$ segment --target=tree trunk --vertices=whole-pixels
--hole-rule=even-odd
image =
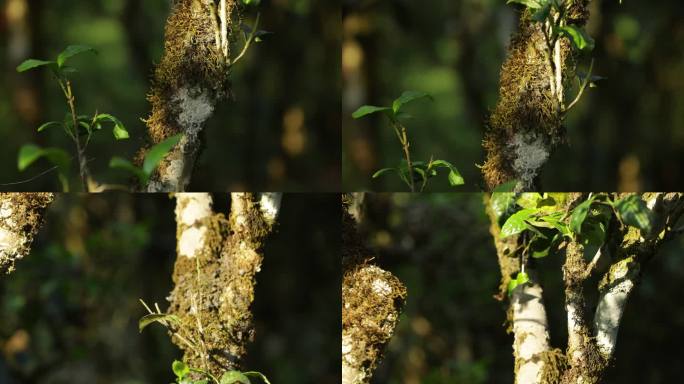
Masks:
[[[527,10],[521,15],[519,30],[512,38],[507,58],[501,69],[500,77],[499,100],[488,120],[483,145],[486,152],[486,160],[482,168],[485,181],[490,189],[512,180],[518,180],[517,191],[536,190],[534,183],[540,169],[548,159],[553,149],[566,140],[563,125],[564,113],[563,109],[564,85],[575,76],[575,68],[571,44],[567,38],[560,39],[555,51],[555,62],[559,68],[557,74],[551,66],[547,54],[547,47],[540,23],[531,21],[531,13]],[[568,19],[573,24],[584,25],[588,18],[587,6],[590,0],[581,0],[571,3]]]
[[[390,273],[370,264],[371,254],[364,246],[356,230],[356,222],[348,210],[351,203],[346,196],[343,201],[342,235],[343,239],[342,265],[343,269],[342,298],[342,384],[360,384],[369,382],[375,369],[382,358],[383,351],[393,334],[406,298],[406,289],[399,279]]]
[[[219,377],[225,370],[241,369],[241,359],[245,355],[247,343],[253,339],[254,335],[250,306],[254,298],[255,275],[261,268],[263,242],[272,231],[280,204],[280,194],[264,194],[259,201],[253,193],[231,193],[231,208],[229,217],[213,212],[211,195],[205,193],[181,193],[176,195],[177,255],[173,276],[175,286],[169,298],[170,304],[169,313],[177,315],[183,324],[188,326],[194,347],[178,336],[172,339],[184,352],[184,360],[189,366],[203,369]]]
[[[32,242],[42,223],[45,210],[53,200],[53,194],[49,193],[0,193],[0,274],[9,273],[13,271],[16,262],[29,254]]]
[[[152,87],[148,98],[152,108],[151,115],[146,121],[152,143],[156,144],[172,136],[182,133],[183,137],[178,145],[168,153],[153,175],[147,187],[148,192],[173,191],[184,191],[190,180],[195,161],[200,151],[200,137],[204,124],[211,116],[217,104],[230,94],[229,75],[230,66],[227,38],[227,32],[231,27],[231,17],[236,8],[235,0],[222,1],[223,9],[217,8],[213,0],[176,0],[174,4],[165,29],[165,49],[161,60],[155,70]]]

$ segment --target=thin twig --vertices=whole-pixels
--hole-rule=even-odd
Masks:
[[[234,59],[232,61],[230,64],[231,66],[236,64],[245,54],[249,48],[252,42],[253,41],[259,25],[260,19],[260,13],[257,13],[255,23],[248,37],[242,50],[238,56]]]

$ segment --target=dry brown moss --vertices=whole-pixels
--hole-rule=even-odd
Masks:
[[[30,250],[31,244],[42,223],[45,210],[53,200],[54,196],[52,193],[0,193],[0,229],[12,238],[14,234],[20,235],[14,244],[2,244],[9,247],[0,251],[0,273],[8,273],[12,272],[16,261],[26,256]]]

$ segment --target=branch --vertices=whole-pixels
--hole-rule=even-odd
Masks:
[[[51,193],[0,193],[0,273],[11,273],[14,269],[15,263],[29,254],[32,242],[42,223],[45,211],[55,196]]]

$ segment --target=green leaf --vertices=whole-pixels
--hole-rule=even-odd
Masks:
[[[383,174],[387,172],[393,171],[397,171],[396,170],[395,168],[384,168],[375,172],[372,176],[373,179],[377,178]]]
[[[552,6],[551,2],[546,2],[546,3],[542,5],[542,7],[536,10],[533,14],[531,18],[534,21],[543,23],[544,22],[548,19]]]
[[[594,41],[587,33],[583,28],[573,25],[567,25],[559,28],[561,34],[568,36],[573,43],[574,46],[580,50],[585,50],[589,51],[593,50],[595,44]]]
[[[615,202],[614,206],[621,219],[624,224],[640,229],[644,233],[651,233],[652,221],[651,212],[644,201],[637,195],[630,195]]]
[[[261,379],[262,380],[267,384],[271,384],[270,382],[265,375],[259,372],[254,371],[251,371],[247,372],[242,372],[247,376],[253,376]]]
[[[19,73],[25,72],[32,69],[44,66],[50,66],[56,64],[54,61],[48,61],[32,59],[29,59],[20,64],[16,69]]]
[[[586,219],[589,213],[589,211],[593,202],[593,198],[590,198],[579,205],[574,209],[570,217],[570,229],[573,233],[577,234],[581,234],[582,229],[582,225]]]
[[[42,124],[37,130],[37,132],[41,132],[53,125],[60,125],[61,127],[62,123],[61,122],[53,121]]]
[[[57,64],[59,68],[63,67],[67,60],[74,56],[82,53],[91,52],[97,55],[97,51],[93,48],[89,46],[85,45],[70,45],[63,51],[58,55],[57,60]]]
[[[100,123],[104,121],[108,121],[114,123],[113,133],[116,140],[122,140],[127,139],[130,137],[128,132],[122,122],[117,118],[110,114],[98,114],[93,121],[96,123]]]
[[[153,172],[160,162],[167,154],[170,151],[179,143],[183,135],[179,133],[178,135],[172,136],[150,148],[145,157],[143,165],[143,171],[148,177],[152,175]]]
[[[67,172],[71,161],[68,153],[61,149],[57,148],[46,148],[44,149],[35,145],[29,144],[21,147],[18,156],[18,169],[22,171],[41,158],[45,158],[60,169],[61,174]]]
[[[139,331],[142,332],[144,328],[153,323],[158,322],[163,325],[167,327],[166,323],[180,323],[180,319],[176,316],[171,314],[149,314],[142,317],[139,321]]]
[[[409,91],[405,91],[402,95],[393,102],[392,109],[395,115],[399,112],[404,105],[413,101],[418,100],[423,98],[427,98],[431,100],[434,100],[432,96],[428,94],[423,92]]]
[[[530,280],[528,274],[523,272],[519,272],[516,277],[516,278],[511,280],[508,285],[507,289],[509,297],[511,295],[514,289],[521,285],[528,283]]]
[[[181,361],[175,360],[172,364],[172,369],[175,375],[180,379],[182,379],[190,373],[190,369],[187,365],[187,364]]]
[[[591,259],[604,244],[606,237],[606,227],[604,223],[591,220],[585,223],[580,243],[584,246],[584,255],[586,259]]]
[[[513,180],[502,184],[501,184],[494,188],[492,192],[495,193],[501,193],[514,192],[516,186],[517,186],[518,182],[517,180]]]
[[[136,176],[139,180],[141,186],[145,185],[149,177],[144,173],[142,169],[134,165],[129,161],[123,158],[115,156],[111,158],[109,165],[110,168],[124,170],[129,172]]]
[[[440,167],[449,169],[448,179],[451,186],[457,186],[465,184],[464,180],[457,168],[450,163],[446,161],[442,160],[435,160],[430,163],[430,168],[440,168]]]
[[[511,192],[495,192],[491,194],[490,205],[498,221],[502,218],[512,211],[515,205],[515,194]]]
[[[228,371],[222,375],[220,380],[220,384],[251,384],[249,379],[246,375],[239,371]]]
[[[366,116],[372,114],[379,112],[383,112],[387,114],[393,110],[388,107],[384,107],[365,105],[355,111],[352,115],[353,119],[358,119]]]
[[[500,238],[503,238],[515,235],[520,233],[529,228],[526,220],[530,218],[534,211],[533,209],[524,209],[515,213],[509,217],[501,228]]]
[[[517,204],[521,206],[522,208],[531,209],[537,208],[539,201],[543,199],[543,197],[540,193],[532,192],[525,193],[521,193],[517,200]]]
[[[508,0],[506,4],[517,3],[523,5],[531,9],[538,9],[542,7],[542,1],[544,0]]]

